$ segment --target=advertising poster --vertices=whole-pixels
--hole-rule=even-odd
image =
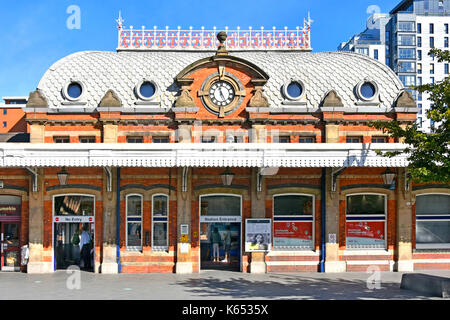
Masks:
[[[245,248],[246,252],[256,252],[260,251],[263,252],[271,250],[271,230],[272,228],[271,219],[246,219],[246,225]]]
[[[385,221],[360,221],[358,222],[347,222],[346,239],[347,247],[385,247]]]
[[[313,222],[274,222],[274,238],[273,243],[274,247],[296,247],[313,248]]]

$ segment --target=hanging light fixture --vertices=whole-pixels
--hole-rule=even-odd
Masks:
[[[381,174],[381,176],[385,185],[392,185],[396,176],[396,173],[388,168]]]
[[[66,170],[64,166],[61,171],[57,173],[58,178],[60,185],[66,185],[68,180],[69,174]]]
[[[230,171],[228,167],[227,167],[225,171],[221,174],[222,181],[224,186],[229,186],[231,185],[235,174]]]

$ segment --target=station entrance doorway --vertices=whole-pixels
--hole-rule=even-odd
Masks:
[[[70,195],[54,196],[53,238],[54,258],[54,270],[62,269],[66,269],[73,266],[78,267],[82,270],[93,272],[94,268],[94,237],[95,231],[94,208],[94,196]]]
[[[216,270],[239,271],[241,270],[242,249],[241,231],[241,197],[233,195],[206,195],[200,197],[200,270]]]

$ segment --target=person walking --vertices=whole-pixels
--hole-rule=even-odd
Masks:
[[[215,227],[213,232],[211,236],[211,239],[213,247],[213,260],[214,262],[218,262],[220,257],[219,252],[219,246],[221,241],[221,237],[218,231],[217,227]]]
[[[78,265],[80,264],[80,248],[79,243],[80,245],[80,239],[79,230],[77,229],[74,234],[72,238],[72,251],[73,259],[75,264]]]
[[[90,264],[90,236],[88,232],[87,231],[87,227],[83,226],[81,237],[80,246],[81,256],[83,260],[83,267],[85,270],[89,270],[91,268]]]
[[[224,245],[225,259],[222,261],[226,263],[231,263],[230,253],[231,247],[231,232],[230,227],[231,226],[227,225],[225,234],[224,239]]]

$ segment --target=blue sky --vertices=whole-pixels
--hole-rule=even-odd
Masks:
[[[315,52],[324,51],[335,51],[339,43],[364,30],[366,20],[369,16],[366,9],[375,4],[383,12],[388,12],[401,0],[355,0],[351,1],[321,0],[209,0],[173,0],[169,1],[141,0],[112,0],[108,1],[90,0],[32,0],[12,1],[2,0],[2,24],[3,30],[0,34],[0,97],[7,96],[27,95],[36,88],[40,79],[44,73],[53,63],[67,55],[79,51],[89,50],[114,51],[117,45],[117,30],[115,21],[120,10],[125,21],[123,25],[139,27],[143,25],[151,28],[155,25],[161,28],[168,26],[174,29],[178,26],[185,28],[192,26],[196,29],[204,25],[207,29],[215,26],[219,29],[229,25],[230,29],[251,27],[280,28],[301,26],[309,11],[314,22],[312,26],[312,46]],[[67,12],[67,8],[72,5],[79,6],[81,13],[81,29],[67,29],[66,22],[70,16]]]

